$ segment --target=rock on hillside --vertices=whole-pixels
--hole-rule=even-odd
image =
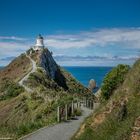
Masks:
[[[92,91],[94,91],[92,90],[96,88],[96,81],[93,79],[92,78],[89,82],[88,88]]]
[[[43,67],[49,76],[54,79],[56,78],[56,74],[58,70],[58,66],[54,60],[52,56],[52,55],[48,49],[46,49],[41,53],[40,60],[40,65],[39,63],[40,67]]]
[[[48,76],[56,81],[58,85],[66,89],[67,90],[68,88],[66,84],[66,82],[65,78],[62,73],[61,74],[60,68],[56,63],[53,58],[51,52],[47,49],[43,49],[45,50],[41,53],[40,57],[40,61],[39,66],[45,69],[46,72]]]

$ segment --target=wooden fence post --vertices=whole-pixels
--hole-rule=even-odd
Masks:
[[[74,104],[72,100],[72,116],[74,113]]]
[[[79,108],[78,101],[77,102],[77,108]]]
[[[93,109],[93,103],[91,99],[91,109]]]
[[[91,109],[94,109],[94,99],[93,102],[93,108]]]
[[[67,122],[68,118],[68,109],[67,111],[68,107],[67,109],[67,103],[65,106],[65,119]]]
[[[83,106],[86,107],[86,101],[84,97],[84,99]]]
[[[90,107],[90,99],[89,101],[89,109]]]
[[[87,100],[87,106],[89,109],[89,100]]]
[[[90,100],[90,109],[92,109],[92,100]]]
[[[89,100],[89,107],[91,110],[91,100]]]
[[[78,108],[80,108],[80,100],[78,103]]]
[[[57,109],[57,121],[60,122],[60,106],[58,106]]]
[[[87,98],[86,100],[86,108],[87,106]]]

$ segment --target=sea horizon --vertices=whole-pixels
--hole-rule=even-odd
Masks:
[[[109,66],[88,66],[82,67],[84,66],[80,67],[82,66],[66,66],[62,68],[66,69],[69,72],[82,84],[86,87],[88,87],[88,84],[91,79],[94,79],[96,82],[98,88],[100,88],[103,80],[105,76],[113,67]]]
[[[61,66],[65,69],[75,77],[80,83],[86,87],[88,86],[89,80],[94,79],[96,81],[97,85],[97,87],[99,87],[100,89],[103,80],[105,76],[113,67],[114,66]],[[2,69],[7,66],[0,66],[0,69]]]

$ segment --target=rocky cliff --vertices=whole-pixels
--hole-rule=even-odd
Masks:
[[[52,56],[52,55],[48,49],[44,49],[41,53],[40,57],[40,61],[39,66],[44,68],[47,74],[53,79],[55,79],[56,78],[58,69],[59,69],[58,66],[54,60]]]
[[[57,84],[67,90],[68,88],[66,84],[66,80],[63,74],[61,73],[60,68],[56,63],[53,58],[51,52],[47,49],[43,49],[45,50],[41,53],[40,58],[40,62],[39,66],[45,69],[45,70],[47,74],[50,78],[54,79]]]
[[[79,89],[79,94],[80,92],[83,93],[90,93],[90,91],[86,88],[81,85],[83,84],[79,84],[81,83],[75,79],[71,74],[66,71],[56,63],[52,56],[52,54],[47,48],[45,49],[44,49],[40,51],[34,52],[34,51],[30,54],[29,54],[32,59],[36,62],[38,69],[38,70],[41,69],[44,73],[45,74],[47,79],[53,80],[55,83],[56,84],[60,87],[61,87],[66,91],[72,91],[76,93],[77,93]],[[30,83],[29,79],[28,81],[29,85]],[[76,90],[77,88],[77,92]]]

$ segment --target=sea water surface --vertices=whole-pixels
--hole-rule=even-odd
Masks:
[[[95,80],[98,87],[100,87],[104,77],[113,67],[87,67],[71,66],[65,66],[64,68],[69,72],[78,80],[85,86],[87,87],[90,79],[94,79]]]
[[[78,80],[85,86],[87,87],[90,79],[94,79],[96,82],[98,87],[100,87],[104,77],[113,67],[87,67],[71,66],[65,66],[64,68],[69,72]],[[5,67],[0,67],[0,69],[1,69]]]

